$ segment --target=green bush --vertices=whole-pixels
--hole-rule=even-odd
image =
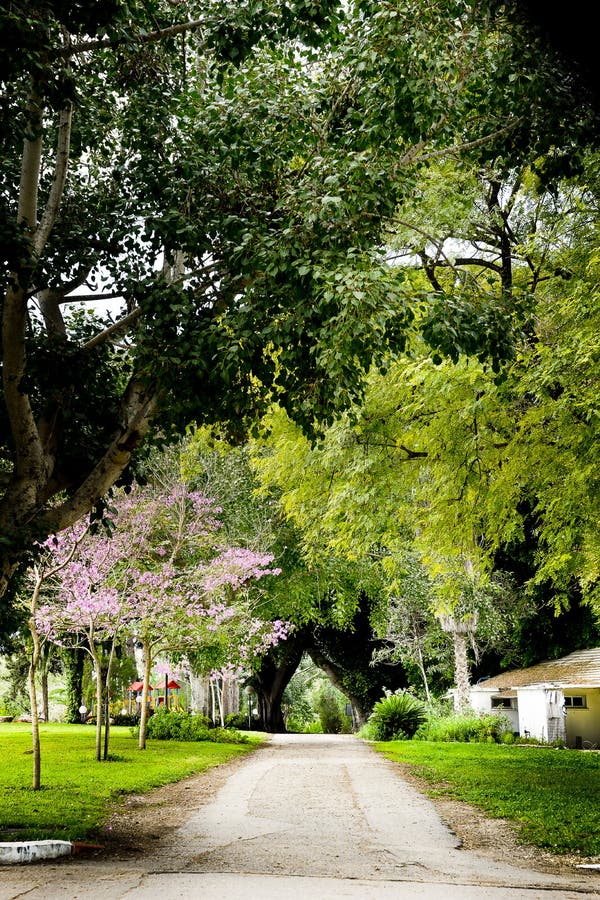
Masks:
[[[304,733],[309,734],[319,734],[323,733],[323,729],[322,725],[320,721],[315,721],[307,725],[304,729]]]
[[[248,715],[240,712],[241,713],[232,713],[225,716],[225,728],[229,729],[248,730]]]
[[[26,713],[25,707],[21,704],[7,697],[5,697],[0,703],[0,715],[7,716],[17,717]]]
[[[375,735],[376,731],[375,725],[369,722],[367,722],[361,726],[357,733],[357,736],[362,739],[369,741],[373,741],[377,740]]]
[[[114,717],[113,721],[115,725],[134,727],[137,727],[139,724],[139,715],[135,714],[130,714],[126,713],[124,714],[119,714]]]
[[[424,704],[416,698],[405,692],[391,693],[376,703],[368,722],[373,735],[371,739],[380,741],[399,740],[411,738],[426,718],[426,709]]]
[[[482,714],[471,712],[439,717],[432,717],[423,725],[419,728],[416,738],[423,740],[442,742],[459,742],[498,743],[506,732],[510,730],[508,719],[504,716],[492,713]]]
[[[147,726],[147,737],[159,740],[202,741],[209,741],[217,743],[242,743],[247,741],[247,737],[234,729],[209,728],[207,718],[203,716],[192,715],[182,712],[168,711],[159,711],[149,719]]]
[[[342,732],[343,723],[341,711],[335,698],[324,693],[318,698],[316,706],[323,733],[338,734]]]

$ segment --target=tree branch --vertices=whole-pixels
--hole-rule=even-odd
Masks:
[[[59,118],[57,152],[53,182],[45,209],[41,220],[33,238],[34,251],[37,256],[41,255],[57,217],[65,186],[70,150],[70,143],[72,119],[72,107],[70,103],[67,108],[61,111]]]
[[[195,20],[191,20],[143,34],[134,37],[130,35],[117,38],[106,38],[74,44],[62,50],[59,55],[68,58],[95,50],[117,47],[129,43],[134,43],[140,45],[157,42],[165,38],[173,36],[189,31],[196,30],[206,24],[206,18]]]
[[[118,333],[126,329],[141,316],[142,311],[140,307],[136,307],[133,311],[94,336],[83,345],[81,349],[85,351],[89,350],[108,340],[113,334]]]
[[[456,154],[479,147],[509,132],[524,121],[525,116],[520,116],[501,128],[489,134],[475,140],[434,151],[418,158],[422,162],[437,158],[443,157],[447,155]]]
[[[68,292],[61,291],[58,302],[62,305],[74,303],[88,303],[116,299],[124,299],[122,292],[110,292],[98,294],[91,292],[93,293],[78,295],[69,295]]]
[[[86,479],[65,502],[46,511],[38,520],[42,531],[48,534],[57,532],[73,524],[91,509],[99,499],[105,495],[125,469],[133,452],[149,429],[152,417],[157,407],[158,397],[155,393],[148,394],[146,388],[133,378],[129,383],[123,405],[124,423],[122,430],[116,435],[101,459]]]

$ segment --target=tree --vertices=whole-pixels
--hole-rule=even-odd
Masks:
[[[36,683],[36,676],[43,652],[44,644],[38,624],[40,598],[45,584],[50,583],[69,565],[86,533],[86,529],[79,528],[77,532],[68,535],[66,542],[62,542],[60,549],[47,543],[39,558],[34,564],[29,574],[29,583],[31,591],[28,603],[28,626],[32,644],[28,675],[28,685],[31,711],[33,764],[32,785],[33,790],[41,790],[41,755],[39,725],[39,710]],[[47,681],[44,699],[44,712],[46,721],[48,720]]]
[[[108,0],[89,9],[48,0],[18,0],[1,11],[3,108],[0,152],[3,176],[0,230],[5,248],[2,341],[3,410],[0,521],[3,591],[25,549],[94,510],[101,516],[104,495],[125,473],[132,454],[153,426],[167,435],[193,418],[238,423],[274,396],[308,427],[351,400],[372,360],[402,348],[413,313],[380,251],[382,223],[393,213],[397,196],[410,190],[415,162],[449,146],[533,153],[555,136],[557,128],[528,127],[549,93],[552,64],[535,60],[535,48],[508,32],[505,19],[467,4],[348,4],[345,23],[337,4],[305,2],[241,4],[213,0],[209,3],[124,3]],[[122,298],[116,321],[64,313],[70,301]],[[575,118],[556,77],[552,108],[563,126]],[[329,43],[320,55],[306,46]]]
[[[374,653],[374,660],[399,660],[405,669],[410,683],[413,668],[416,670],[427,701],[432,701],[431,685],[434,675],[438,686],[448,671],[447,647],[434,609],[432,582],[416,553],[408,551],[401,555],[384,555],[380,562],[387,576],[384,581],[385,589],[388,595],[388,605],[384,615],[383,646]]]
[[[86,649],[92,660],[95,678],[96,706],[96,760],[102,760],[102,737],[103,723],[106,731],[104,758],[107,758],[109,718],[104,701],[108,694],[115,646],[127,619],[128,611],[114,583],[114,572],[122,561],[118,550],[102,535],[88,536],[79,531],[69,530],[54,538],[54,550],[59,560],[48,572],[48,577],[60,580],[55,596],[41,606],[37,606],[37,597],[35,591],[32,605],[38,608],[32,615],[32,633],[35,647],[38,633],[60,645]],[[36,573],[36,588],[38,593],[43,579]],[[105,665],[104,653],[107,649],[108,657]]]

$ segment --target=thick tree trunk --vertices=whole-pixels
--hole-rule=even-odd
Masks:
[[[0,551],[0,598],[4,594],[23,554],[30,549],[33,540],[41,540],[72,525],[91,510],[96,502],[109,490],[128,465],[132,453],[149,429],[158,399],[132,378],[125,392],[122,404],[123,427],[113,438],[104,455],[83,481],[77,485],[64,502],[47,507],[47,501],[66,485],[55,482],[55,457],[43,445],[27,397],[14,388],[13,382],[20,384],[25,374],[24,355],[22,360],[15,360],[12,367],[15,373],[10,380],[10,388],[19,401],[12,398],[11,430],[13,434],[19,429],[19,440],[15,442],[15,468],[10,482],[0,502],[0,530],[5,540]],[[14,341],[24,342],[24,337],[17,333],[16,326],[11,328],[10,318],[5,310],[3,329],[6,347],[12,333]],[[4,371],[5,403],[9,406],[9,374]],[[6,350],[3,369],[7,370]]]
[[[467,709],[470,705],[470,669],[468,660],[467,637],[465,633],[454,631],[452,635],[454,649],[455,665],[456,695],[456,706],[461,711]]]
[[[281,705],[284,691],[299,665],[305,646],[304,637],[299,634],[289,638],[272,653],[268,654],[262,658],[260,670],[253,675],[250,683],[256,692],[258,708],[259,728],[269,733],[286,733],[286,728]]]
[[[308,653],[315,664],[325,673],[336,688],[347,698],[351,705],[352,711],[353,726],[358,730],[367,720],[372,710],[372,704],[365,701],[348,690],[345,686],[340,674],[335,666],[318,651],[314,648],[309,648]]]
[[[468,657],[468,640],[475,632],[477,624],[477,616],[476,614],[463,619],[456,619],[452,616],[446,615],[440,615],[440,623],[444,631],[451,635],[454,650],[456,691],[455,698],[455,708],[461,711],[467,709],[470,705],[470,669]]]

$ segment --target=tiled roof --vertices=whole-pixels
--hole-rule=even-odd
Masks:
[[[475,686],[486,690],[493,689],[503,690],[530,685],[548,683],[558,687],[567,686],[600,687],[600,647],[592,649],[577,651],[565,657],[555,660],[549,660],[525,669],[512,670],[485,680]]]

